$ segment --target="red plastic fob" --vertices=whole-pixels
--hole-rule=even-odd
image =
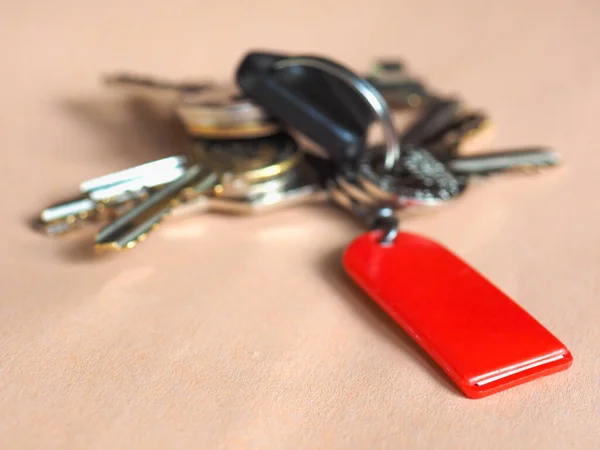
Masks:
[[[468,397],[480,398],[567,368],[572,364],[572,356],[566,347],[534,318],[480,274],[449,250],[434,241],[411,233],[400,232],[392,244],[380,243],[381,231],[372,231],[360,236],[350,244],[343,257],[343,264],[349,275],[429,354]]]

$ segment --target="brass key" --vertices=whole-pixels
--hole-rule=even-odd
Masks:
[[[279,123],[271,119],[263,109],[242,95],[238,90],[233,88],[222,87],[217,89],[195,93],[189,93],[182,96],[176,108],[177,113],[190,135],[204,138],[229,139],[255,138],[277,134],[281,128]]]

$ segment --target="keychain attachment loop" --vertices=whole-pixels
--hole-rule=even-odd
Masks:
[[[274,64],[274,68],[277,70],[293,67],[307,67],[319,70],[333,76],[337,79],[343,82],[366,101],[383,126],[385,144],[386,150],[384,162],[384,167],[387,171],[391,171],[400,158],[400,145],[386,101],[376,88],[370,83],[346,68],[332,61],[322,58],[306,56],[308,57],[293,57],[281,60]]]
[[[381,207],[375,211],[371,218],[370,229],[373,230],[381,230],[383,234],[380,239],[380,244],[385,245],[389,245],[393,243],[397,237],[399,232],[398,230],[400,222],[393,209],[389,207]]]

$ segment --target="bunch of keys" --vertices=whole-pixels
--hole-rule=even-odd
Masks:
[[[299,57],[266,53],[250,53],[243,59],[236,72],[238,92],[220,93],[204,87],[182,89],[176,109],[192,139],[189,152],[82,183],[79,198],[47,209],[42,214],[43,225],[49,234],[57,234],[94,220],[109,222],[97,234],[96,245],[98,249],[118,250],[135,246],[169,215],[211,207],[223,211],[249,212],[292,203],[329,199],[363,221],[370,230],[350,243],[342,260],[347,272],[399,325],[420,344],[469,398],[483,397],[570,367],[573,358],[567,348],[524,310],[469,265],[434,240],[399,230],[400,216],[417,208],[429,208],[450,202],[466,193],[475,179],[501,173],[539,169],[556,165],[560,161],[556,152],[538,147],[463,156],[460,149],[465,140],[490,122],[482,112],[465,110],[457,99],[437,97],[422,91],[418,105],[405,94],[403,106],[421,109],[421,116],[407,129],[398,135],[385,99],[392,93],[380,76],[375,86],[345,67],[330,60],[313,56]],[[302,134],[326,152],[327,159],[302,151],[289,131]],[[367,148],[367,130],[378,120],[383,126],[384,145]],[[136,84],[135,78],[124,83]]]
[[[300,201],[313,201],[325,195],[315,174],[309,167],[294,138],[281,129],[280,124],[268,118],[262,109],[228,87],[208,90],[195,89],[183,94],[178,102],[177,112],[191,137],[189,148],[183,153],[82,182],[79,195],[69,200],[47,207],[40,215],[39,225],[48,235],[61,235],[89,224],[108,223],[97,233],[95,247],[99,250],[118,250],[132,248],[147,237],[167,216],[210,210],[227,213],[247,214],[270,210]],[[118,82],[127,86],[139,83],[144,87],[160,88],[161,84],[131,77],[120,77]],[[171,84],[164,89],[173,89]]]

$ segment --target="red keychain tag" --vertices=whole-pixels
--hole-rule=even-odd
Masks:
[[[572,356],[566,347],[543,326],[505,294],[457,256],[438,243],[412,233],[400,232],[392,243],[381,243],[382,231],[371,231],[360,236],[350,244],[342,258],[345,270],[440,366],[468,397],[478,398],[493,394],[528,381],[566,369],[572,364]]]

